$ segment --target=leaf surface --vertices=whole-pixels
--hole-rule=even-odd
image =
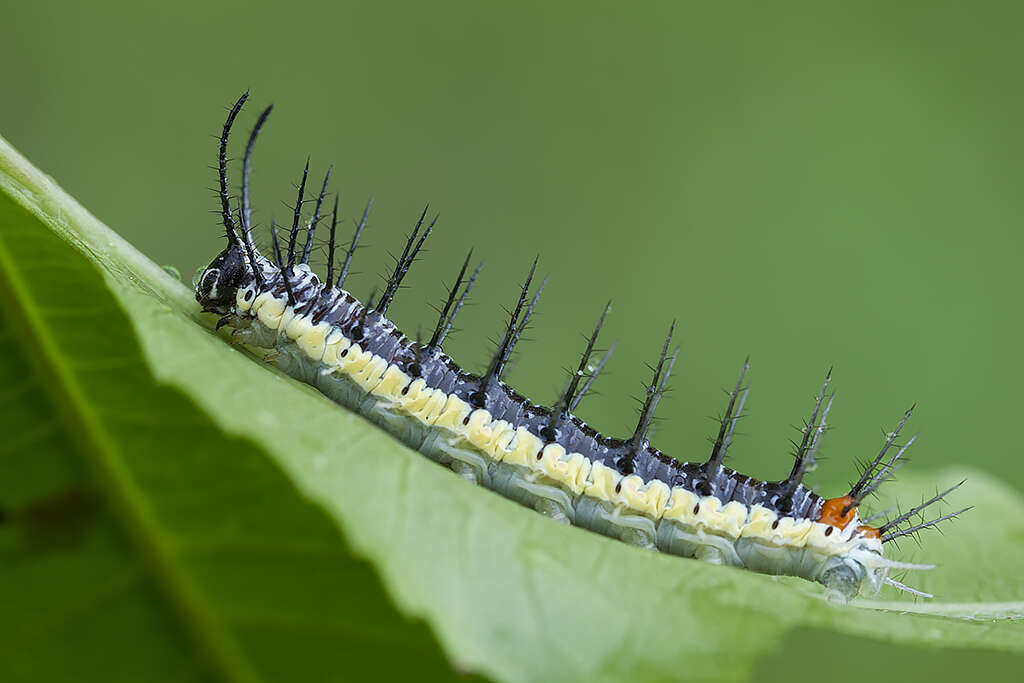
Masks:
[[[5,193],[0,197],[0,486],[0,681],[182,681],[335,680],[377,677],[447,680],[453,672],[429,629],[395,611],[373,567],[354,555],[325,510],[300,494],[275,461],[250,439],[228,435],[184,393],[154,379],[127,317],[96,267]],[[167,315],[170,309],[149,294],[140,294],[138,311]]]

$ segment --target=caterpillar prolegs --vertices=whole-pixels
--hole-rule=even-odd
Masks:
[[[379,425],[404,443],[469,480],[555,519],[653,550],[773,574],[793,575],[824,584],[828,599],[841,603],[862,592],[876,592],[885,584],[918,596],[931,597],[889,577],[889,571],[931,569],[932,565],[910,564],[883,557],[886,543],[958,516],[962,510],[919,522],[920,514],[964,482],[874,527],[859,514],[861,502],[891,478],[916,436],[897,443],[913,409],[907,410],[846,495],[825,499],[801,484],[803,477],[815,463],[833,400],[828,372],[800,435],[789,476],[779,481],[759,481],[726,467],[724,463],[748,394],[745,361],[732,389],[709,457],[701,463],[680,462],[652,446],[647,435],[679,350],[672,347],[673,323],[661,347],[633,435],[623,439],[604,436],[573,414],[613,351],[594,359],[597,340],[609,309],[606,305],[557,401],[550,408],[532,403],[502,381],[507,364],[537,304],[544,284],[535,287],[536,259],[527,273],[495,353],[482,375],[468,373],[443,351],[443,345],[480,272],[467,254],[428,341],[409,339],[387,317],[388,309],[435,223],[423,211],[409,236],[382,293],[362,303],[344,288],[356,246],[366,224],[368,205],[341,260],[337,244],[338,200],[329,215],[326,274],[323,280],[308,266],[316,229],[328,218],[325,208],[330,169],[316,195],[311,217],[303,218],[309,162],[303,170],[285,245],[271,221],[272,256],[259,251],[253,237],[249,184],[254,143],[272,108],[267,106],[254,125],[243,157],[241,194],[233,208],[227,182],[227,148],[230,129],[249,95],[245,92],[232,107],[220,135],[218,158],[220,212],[228,245],[196,279],[196,297],[205,311],[221,315],[216,327],[231,326],[235,340],[270,351],[280,368]]]

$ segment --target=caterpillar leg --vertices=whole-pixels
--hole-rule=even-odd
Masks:
[[[423,441],[420,452],[434,460],[449,467],[460,476],[470,482],[490,487],[490,479],[487,460],[472,448],[462,439],[443,432],[434,428]]]
[[[861,575],[853,568],[845,564],[837,564],[825,570],[818,579],[826,588],[825,597],[827,601],[833,604],[843,606],[859,592],[861,581]]]
[[[727,539],[717,535],[702,531],[698,533],[699,543],[694,555],[696,559],[715,564],[737,566],[742,567],[744,564],[736,551],[732,542]]]
[[[650,518],[642,515],[625,513],[621,507],[609,503],[584,496],[577,503],[576,513],[578,524],[597,532],[649,550],[657,550],[656,540],[657,532],[654,521]]]
[[[535,510],[556,521],[567,524],[574,523],[576,513],[572,496],[561,487],[539,481],[537,476],[524,467],[507,463],[491,463],[489,469],[492,489],[505,496]]]

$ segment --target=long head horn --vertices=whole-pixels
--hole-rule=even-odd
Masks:
[[[219,194],[223,224],[225,228],[229,246],[240,243],[240,238],[235,228],[235,224],[229,204],[229,199],[226,168],[227,162],[226,153],[229,134],[235,119],[249,96],[249,91],[245,91],[232,107],[224,124],[219,143],[218,168],[219,180]]]

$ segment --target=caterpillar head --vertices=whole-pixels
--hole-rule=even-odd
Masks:
[[[237,290],[254,281],[254,277],[243,248],[238,242],[234,242],[221,252],[210,265],[197,274],[194,282],[196,299],[206,312],[214,312],[222,315],[228,313],[235,302]]]
[[[231,312],[239,289],[259,278],[259,273],[255,272],[259,262],[251,236],[248,195],[248,180],[251,149],[259,127],[269,112],[269,108],[264,113],[250,140],[246,153],[241,201],[235,212],[231,210],[227,176],[227,147],[229,134],[234,121],[250,94],[246,90],[231,108],[219,139],[218,168],[218,193],[221,217],[228,245],[205,269],[194,278],[196,298],[206,312],[213,312],[223,315]],[[236,217],[241,225],[236,225]]]

